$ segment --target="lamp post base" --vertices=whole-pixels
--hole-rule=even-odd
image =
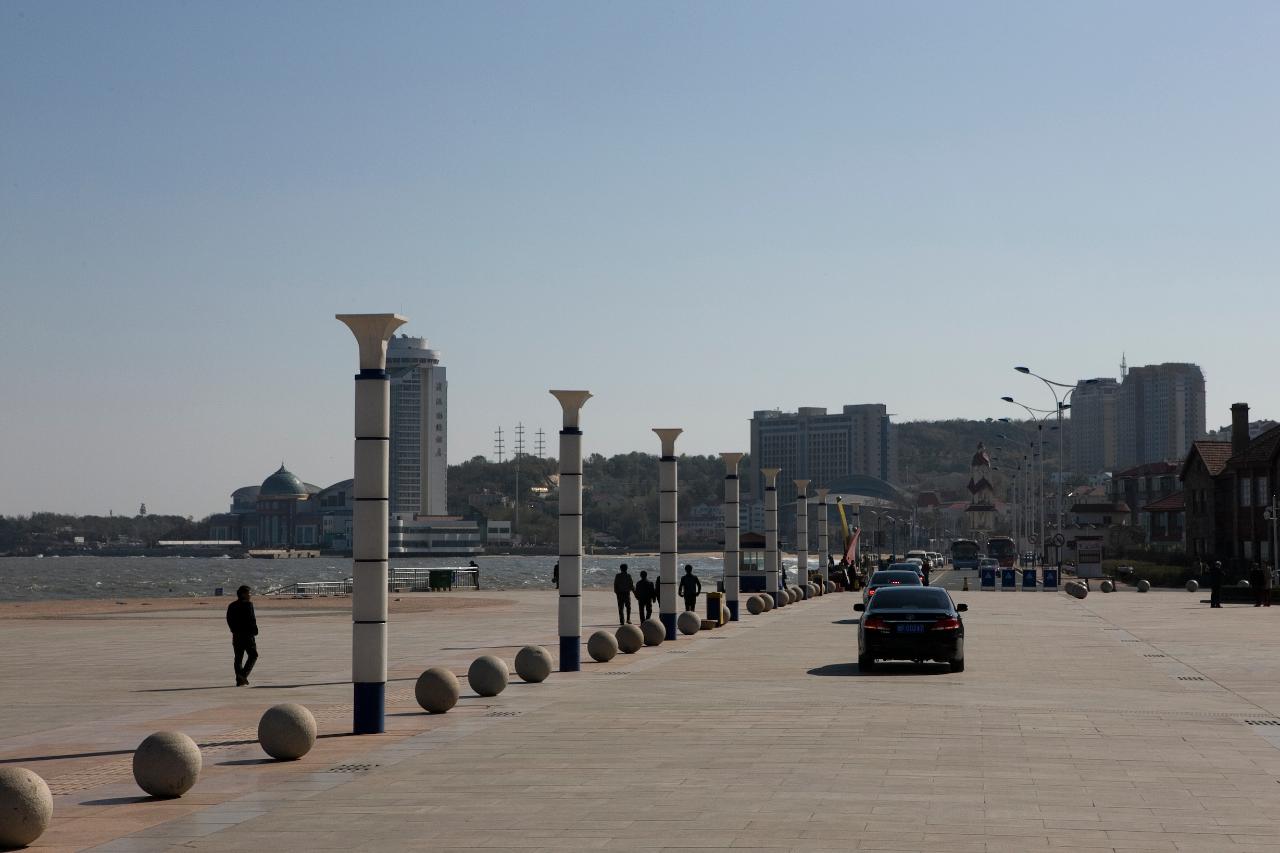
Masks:
[[[358,735],[363,734],[379,734],[385,731],[385,682],[369,683],[354,682],[353,686],[354,690],[353,703],[353,733]]]

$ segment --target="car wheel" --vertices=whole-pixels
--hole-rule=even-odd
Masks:
[[[954,673],[963,672],[965,668],[964,658],[959,658],[957,659],[953,659],[949,661],[950,671]]]
[[[874,668],[874,658],[869,655],[859,655],[858,660],[858,665],[861,672],[871,672]]]

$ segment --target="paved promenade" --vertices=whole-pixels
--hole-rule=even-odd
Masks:
[[[349,616],[339,608],[260,613],[262,658],[251,689],[230,688],[229,644],[219,609],[0,621],[1,756],[41,773],[57,792],[54,823],[36,848],[148,851],[175,848],[206,850],[680,849],[1034,851],[1277,851],[1280,842],[1280,610],[1234,606],[1212,611],[1184,591],[1124,592],[1079,601],[1046,592],[956,592],[967,603],[967,672],[953,675],[940,666],[888,665],[862,676],[855,665],[854,594],[831,595],[679,641],[531,686],[517,681],[491,700],[469,694],[445,717],[421,714],[412,700],[413,678],[428,665],[444,663],[463,675],[472,657],[490,651],[511,659],[520,644],[537,641],[555,650],[553,592],[450,594],[475,600],[472,608],[393,615],[388,735],[345,736],[349,722]],[[149,732],[166,727],[186,731],[204,745],[205,772],[195,789],[179,801],[154,801],[140,795],[129,774],[130,750]],[[279,701],[299,701],[314,709],[323,736],[301,762],[269,763],[253,741],[257,716]],[[585,597],[587,623],[612,624],[612,595]]]

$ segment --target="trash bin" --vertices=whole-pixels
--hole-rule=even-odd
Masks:
[[[706,618],[720,625],[724,625],[728,618],[725,594],[721,592],[706,592],[707,608]]]

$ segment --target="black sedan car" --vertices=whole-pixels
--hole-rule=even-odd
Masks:
[[[854,604],[854,609],[863,612],[858,631],[859,666],[862,671],[872,671],[877,660],[939,661],[948,663],[952,672],[962,672],[964,668],[964,628],[960,613],[967,610],[967,605],[954,603],[947,591],[941,587],[903,586],[882,587],[867,603]]]

